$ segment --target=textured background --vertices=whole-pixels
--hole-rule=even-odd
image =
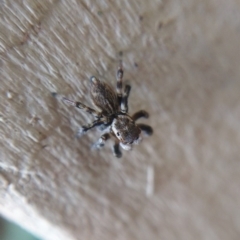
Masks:
[[[147,1],[91,1],[1,0],[0,5],[0,51],[1,55],[0,136],[0,213],[45,239],[178,239],[182,240],[191,239],[239,239],[240,233],[240,158],[240,93],[240,5],[238,0],[189,0],[175,1],[171,0]],[[126,79],[132,86],[130,101],[130,113],[143,109],[148,110],[151,118],[142,121],[151,125],[155,131],[153,136],[145,140],[131,152],[123,152],[123,159],[115,159],[110,151],[111,142],[101,151],[91,152],[88,147],[98,138],[100,133],[93,131],[79,140],[73,138],[78,126],[91,121],[91,117],[52,98],[50,92],[55,91],[68,97],[90,104],[90,100],[87,94],[89,76],[95,75],[114,85],[117,65],[122,51]]]

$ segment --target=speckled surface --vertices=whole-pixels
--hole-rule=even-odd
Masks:
[[[214,240],[225,239],[238,240],[240,233],[240,194],[239,190],[240,176],[240,129],[239,125],[240,113],[240,43],[240,3],[234,0],[174,1],[94,1],[18,1],[10,0],[0,2],[0,77],[1,81],[0,98],[0,213],[10,219],[46,239],[169,239],[209,239]],[[143,109],[150,111],[150,119],[141,121],[154,127],[154,135],[146,139],[130,152],[124,152],[121,160],[112,157],[110,141],[102,151],[90,151],[90,146],[101,134],[94,130],[79,140],[73,138],[78,127],[92,120],[90,116],[66,105],[51,96],[52,91],[91,105],[87,92],[89,76],[95,75],[113,85],[120,52],[121,52],[125,71],[124,79],[133,86],[129,101],[130,113]]]

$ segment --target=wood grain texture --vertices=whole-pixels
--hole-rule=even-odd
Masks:
[[[124,1],[88,0],[82,1],[10,0],[0,2],[0,77],[1,81],[0,98],[0,213],[46,239],[115,239],[119,240],[132,239],[209,239],[214,240],[225,239],[238,240],[240,233],[239,185],[240,181],[240,130],[239,126],[240,112],[240,46],[240,6],[238,1],[210,0],[156,1]],[[149,124],[154,128],[154,135],[146,139],[130,152],[124,152],[121,160],[112,157],[109,142],[102,151],[90,151],[90,146],[101,134],[93,130],[79,141],[73,137],[79,126],[91,121],[92,117],[51,97],[51,92],[56,92],[72,99],[91,105],[88,93],[89,77],[93,75],[105,80],[112,85],[116,84],[115,76],[121,51],[125,71],[124,80],[133,85],[129,102],[130,114],[141,109],[149,110],[150,118],[141,122]]]

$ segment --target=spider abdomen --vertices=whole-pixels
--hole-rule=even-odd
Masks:
[[[108,115],[110,115],[116,113],[118,110],[118,105],[117,96],[113,89],[107,84],[106,83],[99,80],[94,77],[91,77],[90,81],[91,81],[90,91],[92,99],[95,105],[101,109],[103,114]]]

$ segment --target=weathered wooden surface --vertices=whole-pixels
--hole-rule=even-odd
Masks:
[[[10,0],[0,2],[0,48],[1,54],[0,139],[0,213],[46,239],[205,239],[240,239],[240,193],[239,189],[240,179],[240,67],[240,8],[239,1],[230,0],[138,1],[45,1],[20,1]],[[90,152],[89,147],[100,134],[95,131],[79,140],[74,139],[74,134],[79,125],[91,121],[91,117],[52,98],[50,93],[55,91],[71,98],[91,104],[87,93],[89,76],[95,75],[113,84],[120,51],[122,51],[126,79],[131,83],[130,112],[142,109],[150,111],[150,119],[141,121],[151,124],[155,131],[152,137],[146,139],[131,152],[123,152],[123,159],[116,159],[111,155],[110,142],[101,152]]]

